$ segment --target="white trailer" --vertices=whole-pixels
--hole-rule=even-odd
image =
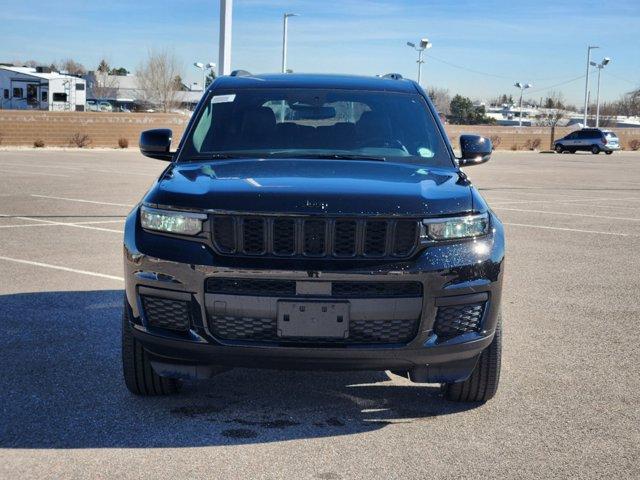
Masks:
[[[45,68],[39,68],[4,66],[0,65],[0,109],[31,109],[57,111],[84,111],[86,102],[86,83],[84,79],[73,76],[51,71]]]

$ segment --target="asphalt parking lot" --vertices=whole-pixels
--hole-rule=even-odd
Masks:
[[[609,156],[498,152],[490,162],[467,171],[507,226],[508,256],[503,301],[505,336],[501,388],[493,401],[481,406],[445,403],[435,386],[418,386],[386,372],[324,373],[233,370],[204,383],[189,384],[179,397],[137,399],[125,389],[120,370],[120,318],[122,302],[121,240],[124,217],[164,166],[133,151],[0,151],[0,365],[0,478],[135,478],[314,479],[331,480],[361,478],[640,478],[640,347],[640,154],[622,152]]]

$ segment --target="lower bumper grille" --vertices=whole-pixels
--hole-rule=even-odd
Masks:
[[[189,329],[190,321],[190,302],[165,298],[144,295],[141,296],[144,312],[148,325],[152,327],[160,328],[178,331],[185,331]]]
[[[296,295],[296,280],[291,280],[212,278],[208,278],[206,285],[207,293],[231,295],[290,297]],[[336,281],[331,283],[331,298],[391,298],[414,297],[422,296],[422,284],[418,282],[390,282]]]
[[[444,306],[438,307],[435,324],[434,325],[434,331],[440,340],[447,340],[459,335],[469,332],[479,332],[481,329],[481,325],[485,306],[485,302],[480,303],[460,305]]]
[[[276,319],[260,318],[209,316],[209,326],[213,334],[218,338],[228,340],[265,341],[294,344],[404,344],[412,340],[417,334],[419,320],[351,320],[349,326],[349,336],[345,339],[316,338],[304,337],[299,338],[293,337],[282,338],[277,336],[277,323]]]

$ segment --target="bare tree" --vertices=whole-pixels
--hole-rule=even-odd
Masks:
[[[71,75],[84,75],[86,72],[86,68],[81,64],[77,62],[70,58],[68,58],[58,63],[59,70],[66,72]]]
[[[89,81],[89,87],[91,90],[94,97],[98,99],[110,98],[115,96],[118,83],[117,79],[109,74],[110,72],[110,68],[107,60],[103,58],[100,61],[96,70],[91,77]]]
[[[116,78],[108,73],[97,71],[95,71],[89,83],[89,86],[95,98],[100,99],[111,98],[115,96],[118,83]]]
[[[559,109],[548,109],[543,113],[536,116],[537,123],[541,126],[550,127],[550,148],[553,149],[555,140],[555,130],[560,121],[566,117],[566,111]]]
[[[446,116],[450,115],[450,109],[451,97],[448,90],[443,88],[435,87],[430,87],[427,92],[429,96],[434,104],[438,112]]]
[[[536,116],[537,124],[541,126],[550,127],[550,148],[553,149],[555,140],[555,130],[558,125],[566,116],[566,108],[563,93],[556,91],[548,91],[546,98],[542,101],[543,112]]]
[[[179,103],[179,90],[176,79],[181,77],[181,70],[180,63],[174,53],[167,50],[155,51],[149,50],[147,59],[140,64],[136,72],[139,87],[143,98],[146,102],[154,104],[166,112],[176,107]]]

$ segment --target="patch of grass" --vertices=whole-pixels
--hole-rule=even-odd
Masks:
[[[129,142],[127,138],[122,137],[118,139],[118,147],[122,149],[124,149],[128,148],[129,144]]]
[[[43,148],[45,147],[45,143],[42,139],[38,139],[33,142],[34,149],[35,148]]]

